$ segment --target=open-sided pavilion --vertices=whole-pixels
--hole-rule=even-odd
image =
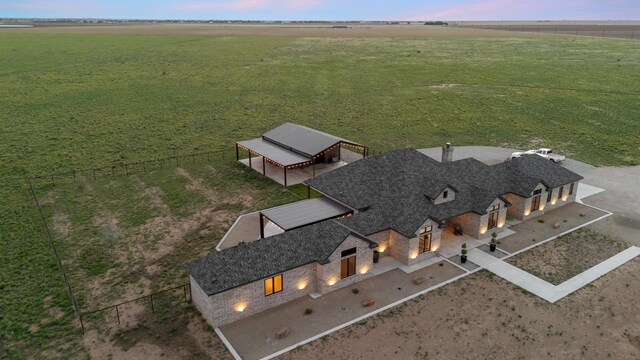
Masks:
[[[298,181],[299,182],[316,176],[316,165],[338,164],[342,162],[343,147],[361,153],[363,158],[367,156],[368,148],[355,142],[300,125],[289,123],[285,123],[265,133],[259,138],[236,142],[236,159],[240,161],[240,149],[248,151],[248,166],[252,168],[256,165],[262,165],[256,167],[266,176],[275,177],[268,173],[267,167],[272,166],[283,170],[283,185],[288,186],[287,172],[296,169],[306,169],[311,168],[311,172]],[[262,164],[252,164],[257,161]]]

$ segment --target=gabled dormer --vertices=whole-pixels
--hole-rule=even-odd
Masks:
[[[448,202],[454,200],[457,192],[459,191],[453,187],[449,185],[447,185],[437,196],[432,199],[431,199],[435,205]]]

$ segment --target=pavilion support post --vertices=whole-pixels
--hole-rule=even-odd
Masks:
[[[316,167],[315,162],[314,160],[312,167],[312,177],[315,178],[315,171]]]
[[[283,167],[284,171],[284,185],[286,188],[287,184],[287,167],[285,166]]]
[[[307,198],[310,199],[311,197],[311,189],[309,185],[307,185]]]
[[[261,212],[259,215],[260,229],[260,237],[261,239],[264,238],[264,216]]]
[[[252,160],[251,151],[248,151],[249,161],[249,167],[252,168]]]
[[[237,162],[239,159],[239,147],[237,143],[235,145],[236,157]]]
[[[341,151],[342,147],[341,142],[338,146],[338,160],[341,161],[342,161],[341,156]]]
[[[363,149],[362,156],[363,154],[363,158],[367,157],[366,156],[366,152],[367,148],[365,146]]]
[[[267,176],[266,175],[266,172],[265,159],[263,155],[262,160],[262,169],[263,175]]]

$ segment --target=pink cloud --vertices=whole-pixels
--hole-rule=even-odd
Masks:
[[[322,4],[324,0],[284,0],[280,1],[276,0],[233,0],[229,1],[210,1],[204,2],[183,4],[174,6],[173,9],[186,11],[191,10],[246,10],[272,8],[276,9],[302,9],[317,6]]]

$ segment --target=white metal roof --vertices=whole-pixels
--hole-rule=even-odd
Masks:
[[[257,138],[249,140],[238,141],[237,144],[271,160],[283,166],[287,166],[307,162],[311,160],[310,158],[272,143],[261,138]]]
[[[314,223],[324,220],[334,218],[349,213],[350,209],[325,197],[304,200],[261,211],[261,213],[283,229],[288,230]]]
[[[314,156],[338,143],[343,142],[360,145],[351,141],[300,125],[289,123],[285,123],[263,134],[263,138],[276,143],[280,144],[285,147],[303,154],[310,156]]]

